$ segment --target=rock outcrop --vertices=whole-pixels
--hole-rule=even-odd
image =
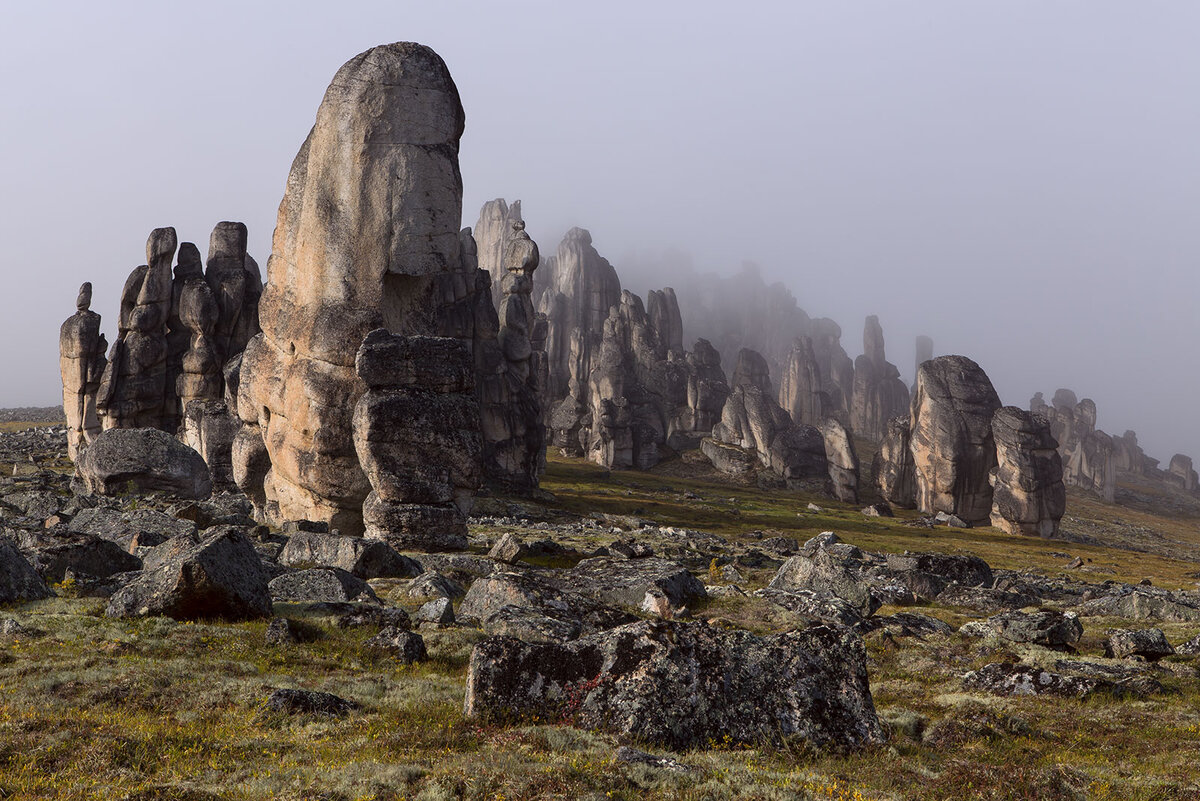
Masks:
[[[992,468],[996,466],[996,450],[991,424],[993,415],[1001,406],[998,396],[986,374],[975,362],[963,356],[943,356],[924,362],[918,370],[916,388],[912,401],[911,443],[917,490],[917,507],[924,513],[942,512],[958,516],[969,523],[986,523],[991,517],[993,494],[989,479]]]
[[[859,499],[858,487],[859,483],[859,463],[852,438],[846,427],[837,418],[827,418],[818,428],[822,435],[833,496],[842,502],[857,503]]]
[[[875,441],[882,439],[886,432],[888,421],[893,417],[903,413],[908,409],[910,400],[908,389],[900,378],[898,367],[886,360],[883,332],[877,317],[873,315],[866,318],[864,330],[864,354],[854,361],[853,391],[850,412],[851,426],[857,435]]]
[[[112,429],[104,431],[85,449],[76,465],[76,477],[87,492],[103,495],[114,495],[133,490],[143,492],[158,491],[183,498],[202,499],[211,495],[212,481],[208,467],[198,453],[165,432],[152,428]]]
[[[461,270],[461,177],[458,166],[458,144],[466,119],[453,81],[443,61],[431,49],[410,42],[372,48],[343,65],[326,91],[313,128],[292,165],[277,221],[266,287],[258,304],[262,333],[247,345],[240,373],[237,413],[252,433],[240,438],[234,449],[239,484],[252,498],[263,497],[266,512],[279,518],[322,520],[350,535],[363,531],[363,504],[373,489],[357,453],[352,418],[366,388],[355,372],[355,355],[368,332],[381,328],[401,336],[438,333],[437,276]],[[437,505],[447,530],[460,530],[461,511]],[[402,531],[403,521],[374,518],[375,530]],[[271,467],[260,477],[263,449]],[[261,450],[252,439],[254,432],[262,439]]]
[[[92,295],[92,284],[86,281],[80,288],[76,302],[77,312],[62,324],[59,338],[60,366],[63,388],[63,406],[67,422],[68,457],[73,461],[78,457],[79,451],[97,437],[101,430],[101,423],[97,413],[96,396],[107,361],[105,354],[107,346],[104,336],[100,331],[101,316],[90,310]]]
[[[475,646],[468,672],[465,711],[468,716],[513,719],[565,720],[579,727],[610,731],[674,749],[691,748],[714,740],[742,743],[804,739],[816,747],[855,748],[885,740],[868,689],[864,647],[860,638],[847,628],[822,626],[759,638],[744,631],[724,631],[699,623],[659,621],[635,623],[566,643],[526,643],[512,637],[492,637]]]
[[[1009,533],[1050,538],[1057,534],[1059,522],[1065,511],[1066,499],[1061,458],[1047,421],[1017,407],[1003,407],[995,412],[992,421],[992,430],[996,448],[998,465],[992,470],[993,504],[991,514],[991,524]]]
[[[103,428],[158,428],[163,426],[167,389],[167,325],[172,299],[172,260],[178,243],[174,228],[159,228],[151,232],[146,245],[147,263],[135,269],[128,278],[122,292],[117,338],[113,344],[98,393],[97,406],[103,420]]]

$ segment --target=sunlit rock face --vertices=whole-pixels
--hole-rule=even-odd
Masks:
[[[437,305],[429,302],[435,276],[460,269],[461,180],[457,147],[466,121],[455,85],[442,59],[427,47],[410,42],[372,48],[346,63],[334,77],[317,112],[316,123],[292,164],[276,225],[266,287],[258,305],[262,335],[248,344],[241,367],[238,412],[245,425],[257,426],[270,467],[255,487],[264,462],[253,440],[235,444],[235,476],[249,495],[262,497],[270,517],[323,520],[346,533],[362,532],[362,506],[372,488],[355,452],[352,422],[355,406],[367,387],[355,373],[355,355],[368,332],[381,327],[394,334],[417,335],[437,333]]]
[[[991,381],[979,365],[964,356],[942,356],[925,362],[919,367],[911,411],[911,448],[916,481],[917,508],[926,513],[944,512],[954,514],[971,523],[985,523],[990,520],[993,499],[989,476],[996,463],[996,449],[992,431],[992,416],[1002,406]]]
[[[1059,522],[1065,511],[1066,499],[1062,462],[1048,424],[1043,418],[1014,407],[1002,407],[993,416],[992,429],[997,451],[997,467],[992,470],[993,500],[991,521],[994,526],[1013,534],[1050,538],[1057,534]]]

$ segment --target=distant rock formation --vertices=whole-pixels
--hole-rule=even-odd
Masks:
[[[1051,434],[1057,442],[1063,465],[1063,479],[1065,484],[1091,491],[1111,502],[1115,501],[1116,478],[1115,446],[1112,438],[1096,428],[1097,412],[1095,403],[1090,399],[1077,400],[1076,394],[1068,389],[1060,388],[1055,393],[1050,405],[1045,404],[1041,393],[1037,393],[1031,401],[1031,411],[1048,422]]]
[[[820,430],[810,425],[793,423],[791,417],[778,405],[770,388],[768,370],[764,357],[750,350],[742,349],[734,372],[733,385],[719,422],[701,444],[702,453],[721,471],[742,476],[763,468],[782,480],[788,488],[827,491],[831,482],[824,438]]]
[[[794,422],[816,425],[826,418],[826,407],[832,407],[829,395],[823,391],[823,380],[820,366],[817,361],[811,338],[806,336],[795,339],[780,380],[779,403],[791,416]]]
[[[68,455],[73,462],[77,459],[80,449],[94,440],[102,429],[96,406],[96,396],[107,361],[105,355],[107,344],[100,330],[101,316],[91,310],[92,284],[86,281],[80,288],[76,302],[77,311],[61,325],[59,338],[60,366],[63,388],[63,406],[67,424]]]
[[[1168,473],[1184,491],[1191,493],[1196,491],[1198,483],[1197,473],[1193,468],[1193,462],[1191,458],[1182,454],[1175,454],[1169,462]]]
[[[1121,437],[1112,437],[1114,445],[1114,463],[1117,470],[1132,473],[1136,475],[1145,475],[1147,468],[1147,458],[1143,449],[1139,446],[1136,433],[1128,429]]]
[[[989,477],[997,459],[991,423],[995,411],[1001,407],[999,398],[985,372],[974,361],[962,356],[941,356],[923,363],[918,370],[916,388],[912,401],[911,446],[915,471],[918,509],[925,513],[943,512],[956,515],[970,523],[984,523],[990,520],[993,498]]]
[[[1010,406],[997,410],[992,419],[992,430],[997,451],[997,466],[992,470],[993,502],[991,517],[992,525],[1011,534],[1051,538],[1057,535],[1060,520],[1065,511],[1066,501],[1062,462],[1048,423],[1038,415]]]
[[[853,391],[850,412],[851,426],[857,435],[877,442],[885,435],[888,421],[908,408],[910,400],[908,388],[901,379],[898,368],[886,360],[883,331],[876,316],[867,316],[864,328],[864,354],[854,361]]]
[[[491,280],[493,302],[497,309],[502,308],[504,296],[502,290],[503,280],[507,271],[504,262],[515,223],[523,222],[520,200],[514,200],[511,205],[504,198],[498,198],[485,203],[481,209],[478,220],[473,230],[473,235],[478,247],[478,266],[489,273]]]
[[[678,432],[692,437],[709,433],[720,420],[729,392],[725,374],[721,366],[721,355],[706,339],[698,339],[686,359],[690,368],[688,372],[687,407],[685,414],[678,420]]]

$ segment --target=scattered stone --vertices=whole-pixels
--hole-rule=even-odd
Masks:
[[[330,693],[292,689],[275,689],[266,700],[266,708],[272,712],[296,714],[316,714],[328,716],[343,716],[362,707],[358,704]]]
[[[694,622],[639,622],[567,643],[524,643],[512,637],[492,637],[475,646],[469,665],[465,711],[471,717],[564,719],[584,728],[605,730],[677,750],[723,740],[746,744],[800,737],[818,747],[858,747],[884,741],[867,684],[865,651],[860,638],[846,628],[821,626],[760,638],[743,631],[725,631]]]
[[[417,633],[400,628],[386,627],[375,636],[366,641],[366,645],[380,648],[391,652],[401,664],[407,665],[427,659],[426,647],[423,638]]]
[[[411,581],[408,585],[406,591],[408,596],[415,598],[444,598],[449,599],[462,597],[466,591],[462,586],[455,581],[434,571],[427,571]]]
[[[634,764],[645,765],[660,770],[677,773],[692,773],[695,769],[672,758],[656,756],[644,751],[627,746],[620,746],[615,755],[615,761],[624,764]]]
[[[356,628],[369,625],[381,628],[394,628],[404,630],[412,629],[412,623],[407,612],[402,609],[382,606],[375,604],[363,604],[339,616],[336,622],[337,628]]]
[[[0,621],[0,636],[7,638],[19,638],[29,635],[29,630],[18,621],[12,618],[6,618]]]
[[[478,619],[489,634],[516,634],[520,630],[543,632],[538,640],[545,641],[549,637],[571,639],[583,633],[590,634],[635,621],[634,617],[619,610],[608,607],[590,597],[561,589],[549,577],[543,578],[533,574],[506,572],[479,579],[473,582],[459,606],[458,614]]]
[[[525,554],[525,548],[522,542],[513,533],[509,532],[503,535],[489,551],[488,556],[501,562],[514,563],[520,560]]]
[[[1055,649],[1068,649],[1082,637],[1083,628],[1075,612],[1042,611],[1030,613],[1013,611],[996,615],[988,619],[988,623],[999,638],[1019,643],[1029,643]]]
[[[414,577],[421,573],[421,566],[410,558],[400,555],[385,542],[379,540],[320,532],[296,531],[290,537],[278,557],[280,564],[291,567],[330,567],[345,570],[362,579],[385,577]]]
[[[134,617],[161,615],[187,620],[220,618],[234,620],[269,617],[271,613],[271,596],[267,584],[267,576],[251,542],[243,530],[235,527],[218,527],[209,530],[199,543],[190,537],[178,537],[160,546],[144,560],[144,568],[139,577],[116,592],[110,600],[105,613],[111,617]]]
[[[645,558],[628,561],[603,557],[582,560],[576,567],[555,576],[555,584],[561,588],[615,606],[640,607],[648,591],[665,597],[673,607],[682,606],[705,597],[704,585],[683,566],[675,562],[658,558]]]
[[[1016,696],[1049,695],[1082,699],[1102,690],[1121,696],[1145,697],[1162,689],[1158,682],[1147,677],[1139,677],[1115,682],[1100,678],[1065,675],[1034,666],[1009,663],[994,663],[963,675],[963,688],[969,691],[980,691],[1002,696]]]
[[[1122,659],[1132,656],[1137,656],[1153,662],[1176,652],[1167,640],[1163,630],[1156,628],[1138,630],[1112,629],[1107,632],[1109,636],[1105,648],[1105,656]]]
[[[446,597],[442,597],[427,602],[420,607],[413,617],[417,622],[435,624],[439,627],[453,625],[456,619],[453,605],[450,599]]]
[[[292,629],[291,622],[286,618],[278,617],[271,620],[266,630],[265,638],[268,645],[279,646],[294,644],[299,640]]]
[[[862,509],[862,514],[867,517],[894,517],[894,513],[889,505],[885,503],[876,503],[868,506]]]
[[[340,568],[309,568],[281,574],[270,581],[268,586],[273,600],[291,602],[317,601],[322,602],[379,602],[378,597],[365,581]]]

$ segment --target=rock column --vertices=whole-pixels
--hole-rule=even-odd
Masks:
[[[60,368],[63,386],[63,407],[67,422],[68,442],[68,454],[72,461],[76,460],[81,449],[91,442],[102,430],[96,407],[96,395],[106,363],[106,341],[100,331],[101,315],[91,311],[92,285],[88,282],[81,286],[76,300],[77,312],[63,323],[60,329]]]

